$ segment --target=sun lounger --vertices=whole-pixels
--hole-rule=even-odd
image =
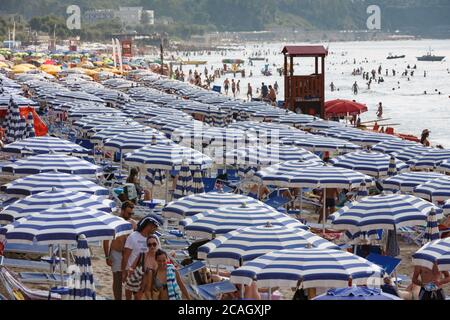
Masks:
[[[236,286],[229,281],[224,281],[208,284],[198,286],[192,285],[190,287],[195,294],[201,298],[199,299],[206,300],[217,300],[221,294],[231,293],[237,290]]]
[[[163,241],[163,247],[167,249],[175,249],[173,250],[180,249],[184,249],[190,246],[192,244],[188,241],[183,239],[180,240],[176,239],[162,239]]]
[[[4,266],[12,268],[29,269],[45,271],[51,271],[52,266],[49,262],[45,261],[38,261],[19,259],[4,258],[3,260],[3,264]],[[63,262],[63,270],[65,269],[65,265]],[[59,265],[56,265],[55,268],[59,268]]]
[[[190,273],[200,270],[205,267],[205,263],[204,263],[201,261],[195,261],[195,262],[178,270],[180,275],[183,276],[185,276]]]
[[[375,253],[370,253],[365,259],[383,268],[388,275],[390,275],[395,272],[396,268],[398,267],[401,262],[401,259],[399,259],[387,256],[383,256]]]
[[[60,274],[47,273],[37,272],[20,272],[19,274],[18,272],[19,278],[19,280],[24,283],[43,284],[52,284],[61,283],[61,278]],[[69,279],[69,275],[63,275],[63,280],[66,281]]]
[[[43,245],[35,245],[17,244],[7,243],[5,247],[4,252],[11,253],[33,254],[40,255],[48,255],[49,253],[49,246]]]

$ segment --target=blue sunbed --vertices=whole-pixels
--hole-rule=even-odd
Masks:
[[[395,270],[401,262],[401,259],[393,258],[393,257],[378,255],[380,254],[370,253],[365,259],[383,268],[387,274],[391,275]]]
[[[182,276],[184,276],[188,274],[199,270],[205,267],[205,264],[201,261],[196,261],[191,264],[180,269],[179,270],[179,274]]]

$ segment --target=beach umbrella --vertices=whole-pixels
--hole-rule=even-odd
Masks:
[[[204,193],[204,186],[202,173],[200,169],[196,169],[193,173],[192,190],[193,193],[195,194],[199,194]]]
[[[5,145],[3,151],[8,153],[37,154],[60,153],[76,153],[85,154],[90,151],[72,142],[55,137],[45,136],[38,136],[25,139],[18,141]]]
[[[251,285],[255,279],[258,288],[295,288],[299,286],[304,289],[325,287],[326,288],[343,287],[348,286],[350,281],[354,285],[369,285],[380,286],[384,272],[382,268],[370,262],[365,259],[345,251],[330,249],[306,248],[301,249],[288,249],[270,252],[262,256],[231,272],[230,281],[235,284]]]
[[[438,166],[437,170],[445,174],[450,174],[450,157],[449,159],[445,160]]]
[[[159,185],[159,186],[163,185],[166,179],[166,175],[164,171],[159,169],[149,169],[147,170],[147,174],[145,177],[146,181],[149,183],[152,188],[155,186]]]
[[[425,245],[412,255],[412,259],[413,265],[418,266],[424,267],[432,270],[434,265],[436,264],[440,272],[450,271],[450,238],[445,238],[426,243]]]
[[[144,131],[139,131],[127,132],[119,134],[106,140],[103,145],[104,145],[105,150],[110,150],[115,152],[128,153],[142,148],[148,145],[162,144],[166,144],[171,143],[171,140],[167,139],[162,133],[156,130],[152,129],[147,129]]]
[[[5,128],[6,132],[5,136],[5,140],[7,143],[11,143],[15,141],[19,140],[23,138],[23,132],[20,131],[20,119],[21,119],[20,115],[19,106],[15,103],[11,97],[8,105],[7,114],[5,121]]]
[[[344,140],[327,137],[319,136],[308,136],[302,139],[281,138],[281,143],[285,145],[292,145],[303,148],[312,152],[331,152],[335,151],[340,152],[349,152],[357,150],[361,148],[360,146]]]
[[[181,219],[185,217],[189,217],[208,210],[215,210],[224,207],[238,207],[245,204],[249,207],[268,207],[264,203],[248,196],[230,193],[218,192],[211,192],[207,193],[195,194],[171,202],[165,207],[163,209],[162,215],[166,218],[170,218]]]
[[[352,132],[345,132],[337,134],[336,138],[343,139],[347,140],[355,144],[366,147],[375,145],[381,142],[388,141],[397,141],[401,139],[393,135],[378,133],[372,133],[357,129]]]
[[[323,163],[316,161],[287,161],[267,167],[259,171],[254,175],[259,178],[260,178],[265,185],[271,185],[281,187],[289,187],[291,179],[295,178],[302,169],[310,167],[323,167]]]
[[[419,155],[412,159],[407,162],[410,165],[412,169],[420,170],[427,169],[435,169],[444,161],[450,159],[450,149],[432,149],[420,155]]]
[[[434,203],[446,201],[450,198],[450,177],[441,177],[443,178],[438,178],[427,182],[418,186],[413,190],[413,194],[417,196],[425,199],[430,201]]]
[[[198,249],[198,259],[206,259],[210,265],[228,265],[238,267],[262,255],[272,251],[287,249],[295,249],[308,247],[339,249],[336,245],[306,230],[289,228],[267,224],[264,226],[244,228],[232,231],[209,242]]]
[[[25,132],[25,139],[30,138],[32,138],[36,136],[34,125],[34,119],[32,114],[31,111],[28,115]]]
[[[8,243],[31,244],[36,244],[49,245],[54,244],[65,245],[76,245],[78,237],[83,233],[89,241],[93,241],[112,240],[117,237],[128,234],[132,232],[132,225],[128,222],[121,218],[101,211],[85,208],[63,205],[60,207],[50,209],[29,215],[14,222],[0,229],[0,234],[5,235]]]
[[[357,202],[353,202],[342,208],[330,216],[331,221],[333,226],[340,230],[348,230],[354,233],[358,231],[366,231],[383,229],[384,230],[392,230],[407,226],[426,225],[427,218],[430,211],[435,210],[440,216],[442,212],[438,207],[426,201],[411,195],[391,194],[381,194],[381,195],[366,197]]]
[[[406,192],[410,193],[418,186],[429,181],[439,178],[445,177],[444,175],[439,173],[433,172],[406,172],[390,177],[381,182],[383,187],[385,190]]]
[[[396,160],[392,154],[389,161],[389,165],[387,175],[388,177],[392,177],[396,175],[397,175],[398,172],[406,171],[407,169],[407,167],[405,167],[401,168],[401,167],[402,164],[398,162],[400,160]],[[399,171],[399,166],[401,169]],[[405,165],[407,166],[406,163]]]
[[[179,171],[176,185],[173,196],[174,199],[179,199],[188,195],[192,194],[192,175],[189,167],[187,163],[188,162],[183,162]]]
[[[105,197],[109,195],[109,190],[96,184],[91,181],[79,176],[53,171],[41,173],[20,178],[0,187],[1,191],[13,196],[22,196],[35,195],[42,192],[50,191],[55,188],[73,192],[82,192],[88,194]]]
[[[436,216],[436,212],[435,210],[431,210],[428,215],[427,220],[427,224],[426,231],[423,238],[423,242],[424,244],[435,240],[440,239],[440,233],[438,225],[438,221]]]
[[[290,112],[288,113],[280,116],[276,121],[282,124],[285,124],[297,127],[301,125],[307,124],[316,120],[316,119],[318,119],[313,116],[308,115],[304,114],[299,114]]]
[[[191,169],[199,167],[202,169],[210,167],[212,164],[211,158],[193,149],[181,146],[176,144],[169,143],[164,145],[149,145],[125,156],[125,162],[129,165],[143,166],[147,168],[167,170],[179,170],[180,167],[183,161],[187,162]]]
[[[366,182],[363,181],[360,186],[357,193],[356,198],[357,202],[358,201],[363,198],[368,196],[369,195],[368,192]]]
[[[95,134],[90,137],[90,141],[93,143],[102,143],[107,140],[111,138],[113,138],[121,134],[126,133],[134,133],[134,137],[139,136],[135,133],[141,131],[141,133],[147,128],[142,125],[138,124],[130,125],[125,124],[123,125],[115,125],[109,128],[104,129],[95,133]],[[151,129],[147,127],[148,131],[152,131]]]
[[[99,166],[93,164],[85,160],[75,157],[62,154],[40,154],[42,155],[31,156],[6,165],[2,168],[3,172],[21,175],[27,175],[48,172],[57,171],[61,173],[75,174],[80,176],[93,178],[100,174],[102,170]]]
[[[318,300],[322,301],[331,300],[345,301],[362,300],[402,300],[402,299],[392,294],[384,293],[381,289],[377,288],[373,288],[352,286],[353,287],[330,289],[324,294],[315,297],[311,300]]]
[[[268,206],[251,207],[244,204],[239,207],[222,207],[214,210],[206,211],[184,219],[180,223],[180,228],[189,236],[213,238],[218,235],[222,235],[237,229],[248,227],[264,226],[269,222],[273,225],[286,227],[307,229],[307,227],[298,221]]]
[[[74,282],[69,289],[69,295],[68,300],[96,300],[96,296],[94,278],[94,274],[92,266],[90,250],[89,249],[88,243],[83,233],[78,238],[77,247],[75,253],[75,263],[76,269]]]
[[[0,222],[9,223],[20,218],[52,208],[58,208],[64,204],[79,207],[111,213],[115,207],[114,201],[101,197],[80,192],[75,192],[53,188],[52,190],[28,196],[15,202],[12,204],[4,208],[4,210],[0,212]]]
[[[338,116],[336,117],[342,116],[355,115],[363,113],[369,111],[366,105],[358,103],[354,101],[346,100],[342,100],[338,101],[334,100],[335,101],[329,101],[325,103],[325,115],[328,116]]]
[[[419,144],[419,145],[407,147],[394,152],[391,154],[394,156],[398,159],[407,162],[423,154],[429,152],[427,151],[433,150],[432,148],[423,146]]]
[[[383,141],[375,145],[371,148],[372,151],[385,153],[388,154],[398,153],[400,151],[413,147],[418,147],[423,146],[415,142],[404,140],[396,140],[398,139],[393,140]]]
[[[408,164],[382,153],[363,151],[358,151],[353,153],[349,153],[330,160],[330,163],[334,166],[353,170],[378,178],[387,177],[391,166],[399,172],[404,171],[408,169]]]
[[[450,215],[450,200],[447,200],[444,205],[443,207],[444,213],[445,216]]]
[[[345,127],[342,123],[334,121],[320,120],[318,120],[305,124],[301,126],[303,127],[315,130],[322,130],[332,128],[345,128]]]

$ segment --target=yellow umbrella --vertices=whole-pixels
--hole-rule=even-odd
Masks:
[[[45,72],[54,76],[61,71],[61,67],[57,65],[42,65],[39,69]]]
[[[9,68],[9,65],[2,61],[0,61],[0,68]]]
[[[25,63],[21,63],[23,64],[19,64],[14,67],[17,67],[22,66],[27,68],[30,69],[36,69],[36,66],[32,65],[34,64]]]
[[[17,66],[13,66],[12,71],[12,72],[17,74],[18,73],[25,73],[31,70],[32,70],[32,69],[24,65],[15,65]]]

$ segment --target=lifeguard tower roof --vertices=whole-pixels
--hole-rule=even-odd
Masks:
[[[328,51],[322,46],[285,46],[283,49],[282,53],[288,56],[297,57],[324,57],[328,55]]]

